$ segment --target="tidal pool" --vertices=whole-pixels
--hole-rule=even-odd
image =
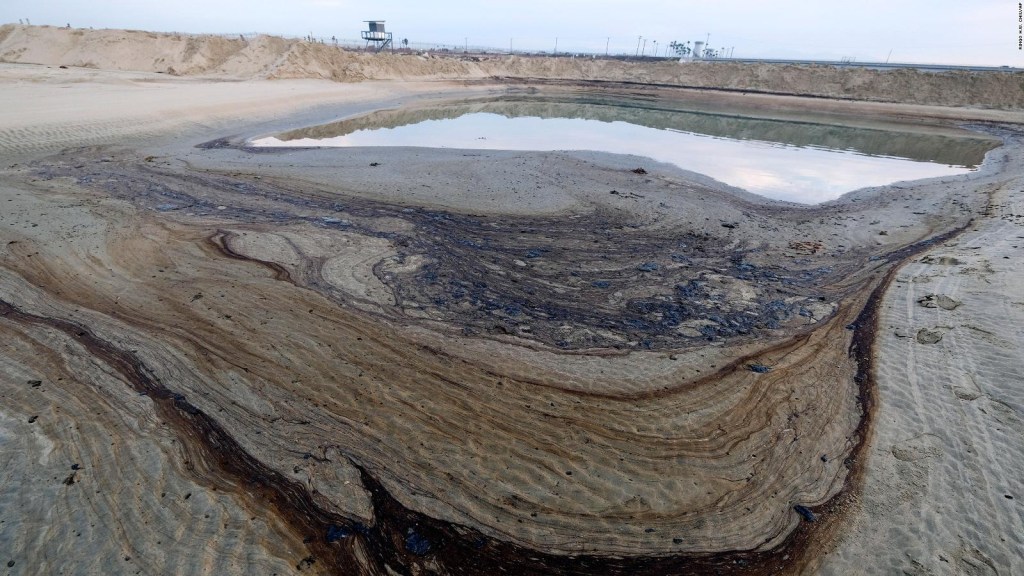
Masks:
[[[547,151],[596,151],[635,155],[669,163],[768,198],[810,204],[832,200],[851,190],[912,180],[962,174],[975,169],[998,142],[958,129],[904,125],[863,128],[813,121],[756,118],[744,114],[687,110],[649,101],[567,101],[507,98],[496,100],[461,102],[423,109],[378,111],[367,115],[253,140],[250,144],[260,147],[402,147]]]

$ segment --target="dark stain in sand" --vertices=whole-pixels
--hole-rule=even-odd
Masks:
[[[892,267],[875,288],[855,323],[850,354],[856,362],[862,412],[856,447],[845,465],[851,470],[841,493],[822,506],[804,508],[820,519],[813,530],[803,522],[780,544],[768,551],[651,557],[615,557],[583,553],[571,556],[552,555],[488,537],[472,529],[425,516],[400,504],[367,469],[352,461],[371,497],[375,521],[372,527],[321,509],[302,485],[290,480],[247,453],[216,420],[156,379],[136,356],[111,344],[85,327],[63,319],[38,316],[0,300],[0,317],[3,321],[43,326],[60,331],[117,372],[137,392],[150,396],[160,418],[177,430],[180,438],[208,457],[203,459],[237,481],[257,500],[269,504],[299,535],[305,535],[311,554],[298,563],[344,574],[418,573],[427,566],[450,574],[492,574],[502,572],[522,574],[771,574],[795,569],[815,553],[816,534],[827,532],[842,516],[844,497],[859,485],[863,467],[858,465],[870,432],[873,397],[872,351],[879,302],[899,263],[956,234],[960,229],[885,256]],[[745,263],[740,252],[718,250],[713,238],[694,235],[685,237],[635,238],[608,214],[566,229],[567,224],[551,219],[516,220],[518,234],[490,233],[487,219],[423,210],[400,209],[377,203],[347,201],[344,211],[356,215],[395,215],[413,223],[417,232],[409,236],[362,232],[391,238],[414,253],[428,254],[438,263],[391,285],[401,298],[428,296],[453,323],[480,327],[480,313],[458,316],[442,299],[445,290],[464,288],[463,298],[480,303],[476,311],[500,305],[506,317],[528,316],[539,322],[538,308],[558,322],[570,317],[578,324],[611,329],[571,306],[540,305],[549,294],[540,285],[554,278],[567,283],[577,279],[580,294],[602,281],[610,288],[630,274],[649,274],[673,287],[681,297],[675,301],[632,300],[614,317],[621,334],[644,336],[654,345],[678,344],[647,315],[678,313],[681,318],[710,312],[689,307],[692,301],[710,298],[699,275],[665,276],[664,267],[636,269],[669,249],[683,261],[700,261],[699,269],[716,266],[737,278],[747,274],[775,290],[801,288],[817,294],[832,271],[810,272],[802,284],[792,280],[796,271],[763,269]],[[212,211],[217,206],[212,197],[186,191],[197,186],[215,193],[238,192],[273,201],[270,207],[226,210],[217,216],[260,222],[296,221],[288,206],[312,207],[338,212],[324,200],[214,175],[180,176],[127,165],[114,175],[112,163],[104,163],[105,173],[72,173],[82,185],[94,185],[144,206],[174,201]],[[541,270],[516,282],[489,282],[479,262],[515,260],[530,250],[540,250]],[[581,258],[601,258],[605,251],[618,266],[597,276],[571,266]],[[585,239],[598,246],[591,251],[562,243],[562,237],[589,231]],[[42,176],[68,175],[70,168],[40,167]],[[770,312],[773,300],[764,297],[762,305]],[[729,326],[727,314],[716,325]],[[555,337],[540,330],[539,339]],[[356,544],[370,554],[356,554]]]
[[[755,339],[791,324],[806,324],[811,302],[841,299],[843,290],[831,286],[857,263],[822,256],[757,265],[747,258],[759,251],[706,231],[644,231],[626,217],[605,209],[574,219],[555,217],[488,217],[417,208],[285,188],[283,184],[210,172],[169,170],[128,157],[90,165],[85,154],[36,164],[35,171],[40,178],[74,177],[81,186],[96,188],[150,210],[165,211],[167,207],[238,221],[239,225],[305,223],[389,240],[397,249],[399,259],[422,256],[428,262],[413,272],[386,272],[378,265],[376,275],[393,292],[398,308],[384,312],[409,321],[402,310],[415,309],[473,336],[496,337],[509,334],[567,351],[600,348],[669,349],[724,340]],[[274,267],[278,279],[300,282],[337,300],[352,298],[315,279],[319,272],[293,280],[282,266]],[[363,223],[383,216],[411,223],[406,232],[381,232]],[[753,299],[729,298],[723,280],[754,292]],[[631,291],[642,282],[647,296]],[[227,256],[245,258],[228,250]]]

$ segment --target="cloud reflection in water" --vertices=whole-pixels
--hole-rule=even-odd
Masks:
[[[889,184],[893,182],[962,174],[971,170],[966,167],[881,156],[870,156],[850,151],[791,145],[753,140],[739,140],[671,129],[656,129],[620,121],[610,122],[576,118],[509,117],[492,113],[470,113],[455,118],[425,121],[391,128],[361,129],[342,136],[318,139],[306,138],[283,141],[273,137],[254,140],[256,146],[323,146],[328,147],[399,146],[469,149],[555,151],[562,150],[587,150],[643,156],[706,175],[725,183],[773,199],[812,204],[831,200],[855,189]]]

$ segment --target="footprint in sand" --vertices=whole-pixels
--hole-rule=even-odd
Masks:
[[[922,328],[917,333],[916,338],[919,343],[924,344],[934,344],[940,342],[943,336],[943,332],[932,329]]]
[[[959,377],[951,384],[951,388],[955,396],[962,400],[972,401],[982,396],[983,393],[974,380],[973,376],[965,372],[960,372]]]
[[[953,310],[960,306],[962,302],[945,295],[939,294],[929,294],[922,297],[917,300],[918,304],[926,308],[941,308],[945,310]]]
[[[926,433],[897,443],[892,445],[890,450],[894,457],[901,461],[910,462],[941,456],[944,452],[941,447],[939,438],[935,435]]]
[[[964,544],[958,559],[958,573],[970,576],[998,576],[1000,573],[991,559],[980,551],[972,546]]]

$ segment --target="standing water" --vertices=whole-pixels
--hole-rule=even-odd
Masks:
[[[959,130],[890,125],[879,128],[859,128],[816,122],[754,118],[742,115],[685,111],[646,101],[567,101],[502,99],[489,101],[464,102],[417,110],[387,110],[326,125],[306,128],[252,141],[252,145],[266,147],[368,147],[405,146],[439,148],[550,151],[594,151],[638,155],[674,165],[769,198],[809,204],[832,200],[851,190],[909,180],[962,174],[974,169],[998,142]]]

